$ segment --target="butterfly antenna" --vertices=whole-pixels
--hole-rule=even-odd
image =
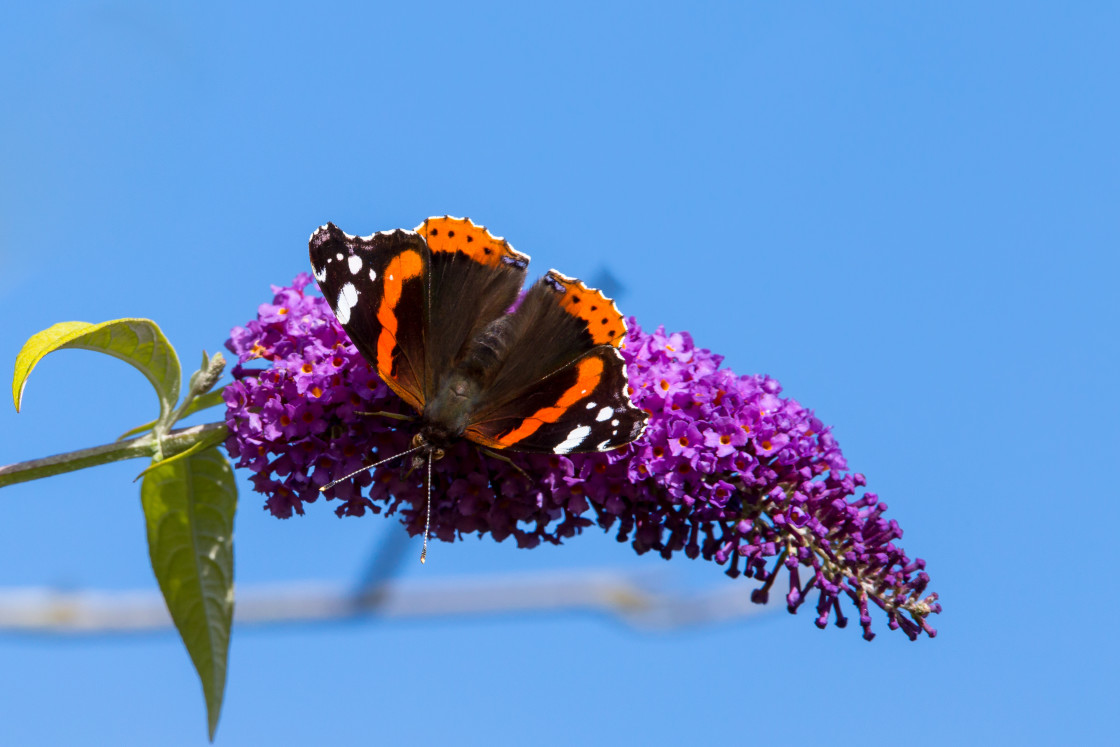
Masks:
[[[423,544],[420,560],[423,565],[426,561],[426,557],[430,526],[431,510],[431,470],[432,456],[429,452],[427,467],[427,502],[426,519]]]
[[[319,492],[324,492],[337,484],[363,472],[372,470],[384,463],[404,456],[423,448],[423,446],[417,446],[406,451],[379,461],[371,465],[364,466],[319,488]]]

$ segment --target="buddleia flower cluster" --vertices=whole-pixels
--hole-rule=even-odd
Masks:
[[[872,607],[881,608],[891,629],[900,629],[911,639],[937,635],[926,619],[941,610],[935,593],[928,594],[924,560],[910,558],[896,542],[903,533],[876,494],[864,491],[865,476],[851,472],[829,428],[792,398],[782,397],[780,383],[764,375],[740,376],[721,366],[722,357],[695,346],[689,333],[646,332],[631,318],[621,351],[627,363],[633,403],[650,413],[649,427],[635,443],[609,452],[565,455],[507,454],[509,461],[492,458],[464,438],[432,465],[431,535],[447,542],[475,533],[530,549],[544,542],[558,544],[596,524],[639,552],[707,559],[752,582],[751,599],[761,603],[783,590],[791,614],[809,604],[818,627],[848,625],[841,601],[846,599],[855,607],[865,639],[872,639]],[[370,412],[414,416],[356,350],[322,298],[305,293],[311,277],[302,273],[288,287],[274,287],[274,300],[260,306],[257,319],[233,330],[226,346],[238,356],[233,383],[225,388],[228,453],[252,473],[253,488],[265,496],[265,509],[284,519],[325,495],[341,517],[395,512],[412,535],[424,532],[427,495],[426,476],[393,463],[358,474],[321,493],[319,488],[361,467],[407,450],[414,430],[408,421]]]

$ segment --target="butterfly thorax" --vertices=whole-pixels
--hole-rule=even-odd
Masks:
[[[424,404],[420,429],[413,440],[413,446],[425,445],[424,451],[438,459],[452,443],[462,437],[471,422],[479,400],[502,361],[507,345],[508,317],[503,317],[489,324],[467,347],[462,359],[437,382],[435,394]]]
[[[420,432],[425,442],[434,446],[445,447],[452,441],[461,437],[470,423],[471,412],[480,392],[480,388],[477,382],[457,371],[450,374],[442,381],[433,398],[426,403],[421,418],[421,427]]]
[[[419,429],[413,437],[411,446],[420,448],[421,452],[413,458],[413,466],[417,468],[429,454],[435,461],[441,459],[446,449],[461,437],[469,424],[471,408],[479,392],[479,386],[464,375],[454,373],[446,378],[435,397],[427,402],[421,415]]]
[[[486,326],[478,336],[469,343],[460,360],[436,384],[434,395],[426,401],[421,415],[424,440],[446,448],[450,441],[461,437],[471,422],[471,418],[480,399],[500,365],[507,348],[508,317],[502,317]],[[446,443],[437,443],[444,438]]]

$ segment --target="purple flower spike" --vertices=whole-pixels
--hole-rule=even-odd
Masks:
[[[839,603],[845,597],[856,609],[865,639],[872,639],[870,606],[884,610],[890,629],[900,629],[911,639],[937,635],[926,619],[942,610],[936,594],[924,595],[929,582],[922,559],[910,559],[896,543],[903,532],[874,493],[863,492],[864,476],[851,473],[830,430],[795,400],[782,398],[779,382],[764,376],[739,376],[720,366],[722,357],[695,346],[689,333],[645,332],[631,319],[621,352],[627,362],[633,404],[650,412],[649,426],[639,441],[610,452],[561,456],[507,453],[513,464],[487,457],[472,443],[463,439],[432,465],[432,536],[448,542],[475,533],[514,539],[520,548],[561,542],[595,523],[641,553],[653,551],[668,559],[678,552],[723,564],[728,575],[762,582],[751,591],[752,601],[766,602],[780,574],[788,580],[787,608],[793,614],[811,599],[817,627],[848,625]],[[273,303],[261,305],[257,319],[233,330],[226,346],[240,358],[226,392],[229,455],[251,470],[254,489],[266,496],[265,508],[281,519],[289,517],[320,497],[319,487],[363,466],[408,450],[413,425],[367,411],[414,415],[385,385],[351,343],[323,299],[303,293],[312,278],[302,273],[289,287],[275,288]],[[392,462],[372,474],[363,472],[325,492],[339,516],[399,511],[410,534],[424,531],[426,492],[423,474],[407,474]]]

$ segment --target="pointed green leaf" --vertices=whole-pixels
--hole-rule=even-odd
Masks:
[[[156,324],[150,320],[137,318],[115,320],[97,324],[82,322],[61,322],[32,336],[24,345],[17,357],[13,382],[13,399],[18,412],[20,408],[23,391],[29,374],[44,356],[55,350],[73,348],[92,350],[115,356],[133,365],[145,375],[155,388],[160,399],[161,416],[169,413],[178,399],[181,376],[180,366],[176,353]]]
[[[153,429],[158,422],[158,420],[154,420],[133,428],[120,435],[116,440],[121,441],[138,435],[144,433]]]
[[[185,418],[194,413],[208,408],[225,404],[223,394],[225,387],[220,388],[195,397],[184,411],[181,417]]]
[[[152,566],[171,615],[200,677],[207,708],[209,732],[212,741],[219,719],[225,686],[229,640],[234,606],[233,557],[233,523],[237,499],[235,482],[228,460],[215,448],[172,462],[159,464],[144,476],[141,494],[147,525],[149,548]]]

